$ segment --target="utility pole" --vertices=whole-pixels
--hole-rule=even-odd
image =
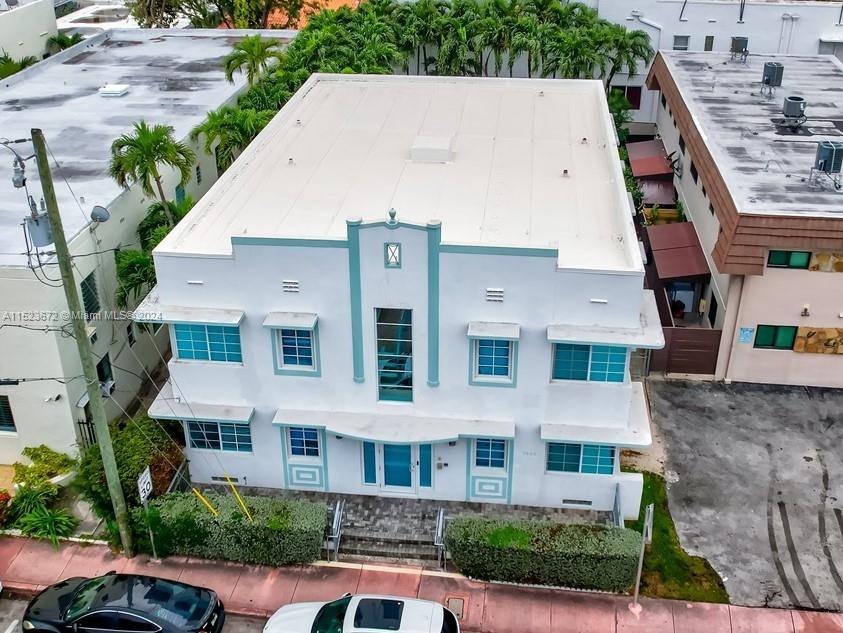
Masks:
[[[91,412],[104,468],[108,489],[112,502],[124,552],[129,557],[133,556],[131,534],[129,529],[127,509],[119,477],[97,372],[92,357],[92,352],[86,330],[86,324],[72,270],[72,263],[56,198],[43,132],[39,129],[31,129],[32,140],[45,202],[54,240],[54,244],[73,330],[84,374]]]

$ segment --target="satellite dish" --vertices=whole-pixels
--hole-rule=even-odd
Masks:
[[[90,216],[93,222],[103,222],[107,221],[110,217],[110,213],[106,207],[100,206],[98,205],[93,207]]]

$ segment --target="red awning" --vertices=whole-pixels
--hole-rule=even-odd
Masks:
[[[654,225],[646,227],[651,251],[659,279],[663,281],[676,279],[709,276],[710,272],[695,230],[691,222]]]
[[[643,195],[643,202],[647,205],[657,204],[661,206],[674,206],[676,197],[672,181],[661,180],[642,179],[638,181],[639,188]]]
[[[632,174],[636,177],[646,177],[672,175],[673,171],[664,146],[660,139],[626,144]]]

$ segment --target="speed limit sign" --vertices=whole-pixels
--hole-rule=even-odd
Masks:
[[[149,466],[147,466],[143,472],[139,475],[137,484],[140,498],[142,504],[145,504],[152,492],[152,481]]]

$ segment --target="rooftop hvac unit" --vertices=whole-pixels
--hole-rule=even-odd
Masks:
[[[743,53],[748,50],[748,37],[739,36],[737,37],[732,37],[731,42],[731,46],[730,51],[733,55]]]
[[[785,117],[790,118],[798,118],[804,116],[806,105],[805,99],[799,96],[792,95],[785,98],[782,108],[782,111]]]
[[[778,87],[782,85],[783,73],[784,65],[778,62],[768,62],[764,63],[762,82],[765,86],[774,87]]]
[[[816,152],[814,169],[827,174],[839,174],[843,166],[843,143],[839,142],[823,140],[819,143]]]

